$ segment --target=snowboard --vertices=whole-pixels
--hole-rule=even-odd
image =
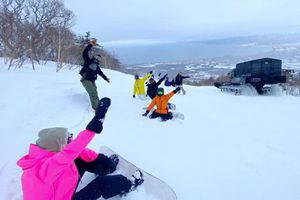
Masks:
[[[134,191],[130,192],[125,196],[116,196],[109,199],[110,200],[143,199],[148,200],[177,200],[177,198],[176,194],[173,190],[168,184],[156,177],[139,168],[118,154],[116,153],[111,149],[105,146],[101,146],[100,152],[108,156],[112,155],[113,154],[117,154],[119,158],[119,163],[116,170],[113,174],[121,174],[129,178],[139,169],[143,174],[144,181],[142,185],[138,186]],[[146,196],[147,198],[144,197]]]
[[[136,99],[143,101],[145,101],[149,99],[150,98],[144,95],[136,95],[135,98]]]
[[[184,120],[185,118],[184,114],[177,112],[172,112],[173,116],[173,119],[179,119]]]

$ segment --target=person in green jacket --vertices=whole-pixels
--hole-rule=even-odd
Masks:
[[[136,96],[143,99],[144,98],[146,97],[145,88],[145,83],[147,79],[151,76],[152,72],[151,70],[150,72],[146,74],[143,78],[139,78],[139,76],[137,75],[135,75],[135,80],[133,90],[133,98],[137,97]]]

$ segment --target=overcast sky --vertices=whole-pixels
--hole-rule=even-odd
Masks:
[[[92,36],[97,38],[102,42],[126,40],[159,40],[157,41],[200,40],[248,35],[300,31],[300,0],[65,0],[66,7],[72,10],[77,17],[76,24],[72,29],[78,34],[83,34],[87,31],[91,32]]]

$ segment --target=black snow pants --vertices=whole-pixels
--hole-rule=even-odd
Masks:
[[[150,119],[152,119],[160,117],[162,120],[162,121],[166,121],[172,119],[173,118],[173,114],[170,112],[169,112],[166,114],[161,114],[154,111],[153,111],[151,115],[150,114]]]
[[[71,200],[96,200],[101,197],[107,199],[117,195],[125,194],[129,191],[132,185],[131,181],[124,176],[120,175],[107,175],[115,170],[116,166],[114,166],[108,158],[100,154],[95,161],[90,162],[86,162],[79,158],[75,159],[75,163],[81,178],[86,171],[97,174],[98,176],[86,186],[82,189],[74,194]],[[97,159],[100,157],[102,159]]]

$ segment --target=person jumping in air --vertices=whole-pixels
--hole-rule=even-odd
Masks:
[[[99,99],[97,89],[95,82],[97,78],[97,75],[99,75],[105,80],[109,83],[110,79],[103,73],[99,66],[101,57],[100,55],[95,55],[94,48],[97,44],[97,40],[95,39],[91,39],[89,44],[87,45],[82,54],[84,60],[84,64],[81,70],[80,71],[81,78],[81,82],[88,94],[90,99],[91,105],[94,110],[96,110]]]
[[[177,74],[175,78],[175,82],[174,80],[176,86],[180,87],[181,90],[183,95],[187,94],[186,93],[186,92],[183,87],[183,79],[190,78],[190,76],[182,76],[181,72]]]
[[[135,80],[133,90],[133,98],[135,98],[137,96],[143,99],[144,98],[146,97],[145,88],[145,81],[151,76],[152,72],[151,70],[150,72],[146,74],[143,78],[139,78],[139,76],[137,75],[134,76]]]
[[[88,124],[85,130],[79,133],[73,141],[67,128],[59,127],[43,129],[39,133],[36,143],[30,145],[28,154],[21,158],[16,164],[23,169],[22,182],[23,200],[96,200],[101,197],[106,199],[118,195],[123,195],[133,190],[143,183],[143,177],[141,171],[137,170],[130,180],[122,175],[108,175],[116,170],[119,159],[115,154],[109,157],[103,154],[99,154],[86,147],[96,135],[102,133],[104,119],[111,102],[109,98],[102,98],[99,102],[93,119]],[[76,192],[80,179],[86,171],[93,173],[97,176],[82,189]]]
[[[160,117],[163,120],[161,121],[166,121],[172,119],[173,117],[173,116],[172,112],[168,112],[168,107],[167,109],[169,99],[175,94],[180,91],[180,89],[178,86],[177,88],[166,95],[164,95],[164,89],[162,88],[158,88],[157,91],[157,95],[152,101],[147,108],[146,112],[142,115],[146,117],[154,106],[156,106],[156,110],[152,112],[149,118],[152,119]]]
[[[151,78],[150,77],[149,82],[147,86],[147,95],[152,99],[157,95],[157,91],[158,87],[164,80],[167,76],[167,75],[166,73],[163,77],[156,82],[154,79],[155,78]]]

